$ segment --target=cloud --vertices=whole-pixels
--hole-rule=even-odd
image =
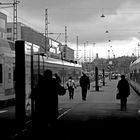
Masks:
[[[79,36],[79,44],[83,45],[83,43],[87,41],[91,43],[95,42],[102,47],[106,46],[108,44],[108,40],[112,40],[111,41],[114,47],[117,46],[121,48],[126,45],[130,40],[134,43],[137,42],[133,39],[136,38],[139,40],[140,34],[137,33],[140,32],[140,25],[139,27],[140,19],[140,9],[139,11],[140,4],[139,0],[100,0],[25,0],[20,2],[18,5],[18,21],[21,21],[37,30],[37,31],[44,32],[45,28],[45,9],[48,9],[48,19],[50,24],[48,25],[49,29],[49,32],[61,32],[61,33],[65,31],[65,26],[67,26],[68,44],[75,44],[72,46],[76,46],[76,36]],[[12,9],[5,9],[6,13],[12,18]],[[58,40],[64,42],[64,36],[61,36]],[[100,17],[103,12],[105,14],[105,18]],[[108,29],[109,34],[104,33]],[[11,0],[7,0],[6,2],[11,2]],[[5,0],[1,0],[1,2],[5,2]],[[55,38],[58,36],[50,36]],[[120,44],[126,44],[121,46]],[[123,41],[127,43],[122,43]],[[131,45],[134,46],[134,44]]]

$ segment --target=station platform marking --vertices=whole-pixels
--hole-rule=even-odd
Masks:
[[[71,110],[71,108],[67,110],[63,113],[56,118],[59,119]]]

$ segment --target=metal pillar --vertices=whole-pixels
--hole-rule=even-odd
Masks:
[[[67,26],[65,26],[65,45],[67,48]]]
[[[98,67],[95,67],[95,90],[98,91],[99,91],[98,78]]]
[[[103,68],[103,78],[102,76],[103,80],[102,78],[103,82],[103,86],[105,86],[105,73]]]
[[[84,42],[84,62],[86,62],[86,48],[85,50],[86,44]]]
[[[48,35],[48,26],[49,22],[48,21],[48,11],[49,10],[45,9],[45,54],[47,52],[48,54],[48,49],[49,45],[48,47],[49,42]]]
[[[14,0],[13,7],[13,41],[16,41],[17,39],[17,0]]]
[[[78,50],[79,52],[78,47],[78,35],[77,38],[77,54],[76,55],[77,61],[79,56],[78,55]]]
[[[15,88],[16,110],[16,119],[18,127],[22,127],[24,125],[25,121],[25,42],[23,41],[16,41],[15,46]]]

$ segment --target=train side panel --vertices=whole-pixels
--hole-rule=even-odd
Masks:
[[[4,67],[3,66],[4,62],[3,57],[4,59],[3,54],[0,54],[0,99],[3,97],[5,89],[4,91]]]
[[[135,62],[131,63],[130,68],[130,83],[133,89],[140,95],[140,62],[138,58]]]
[[[43,57],[40,57],[40,64],[39,63],[38,57],[34,56],[33,61],[33,65],[34,83],[34,87],[37,83],[39,74],[43,74],[44,70],[46,69],[50,69],[54,72],[52,73],[58,73],[61,78],[63,86],[68,79],[70,75],[71,76],[77,81],[79,81],[79,79],[78,79],[81,75],[81,67],[77,66],[74,64],[66,62],[63,63],[62,60],[52,59],[53,58],[48,59],[44,58],[45,59],[41,59]],[[15,82],[15,73],[15,52],[13,51],[3,51],[0,55],[0,77],[1,75],[0,82],[0,101],[6,101],[11,99],[15,99],[15,92],[14,88]],[[31,102],[29,98],[31,91],[31,57],[32,56],[28,55],[25,57],[26,71],[25,69],[26,75],[26,98],[26,104],[30,104],[30,102]]]

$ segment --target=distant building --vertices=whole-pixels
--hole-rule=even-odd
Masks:
[[[64,46],[59,42],[49,37],[48,45],[47,44],[46,46],[48,46],[47,49],[45,46],[45,40],[45,36],[37,31],[36,31],[30,27],[29,27],[26,25],[22,23],[18,22],[17,25],[17,40],[24,40],[28,42],[32,43],[41,47],[41,52],[45,52],[45,50],[47,50],[48,53],[49,51],[49,55],[50,57],[60,59],[62,56],[61,51],[65,51],[64,52],[63,54],[66,56],[64,56],[66,60],[74,60],[74,50],[68,47]],[[13,32],[12,27],[13,29],[13,24],[14,23],[11,22],[7,23],[7,39],[9,40],[13,40]]]
[[[2,38],[6,39],[7,37],[7,16],[4,14],[0,12],[0,38]]]
[[[67,60],[73,60],[74,62],[74,50],[68,47],[69,46],[64,46],[64,51],[63,49],[64,53],[64,58]]]
[[[45,37],[43,34],[44,33],[41,33],[26,25],[20,22],[18,22],[17,25],[17,40],[25,40],[25,41],[36,45],[41,47],[40,52],[44,52],[49,51],[49,55],[52,57],[59,58],[57,59],[61,58],[61,54],[59,50],[59,47],[61,43],[51,38],[48,38],[49,39],[48,44],[48,45],[45,46]],[[7,22],[7,39],[9,40],[13,40],[13,22],[9,22],[8,24]],[[46,45],[47,43],[46,41]],[[46,40],[47,41],[47,39]]]
[[[17,40],[24,40],[31,43],[35,44],[43,48],[46,48],[44,47],[45,45],[44,41],[45,39],[43,38],[43,34],[40,33],[29,27],[22,23],[18,22],[17,25]],[[8,22],[7,25],[7,39],[9,40],[13,40],[13,22]]]

